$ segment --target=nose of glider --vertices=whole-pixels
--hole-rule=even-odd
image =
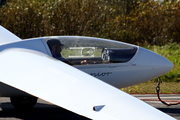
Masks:
[[[162,56],[159,55],[153,52],[146,49],[140,47],[139,49],[140,53],[139,57],[138,58],[138,64],[148,68],[151,68],[151,72],[154,71],[152,72],[156,75],[155,77],[162,75],[166,73],[172,69],[173,68],[173,64],[167,59]]]

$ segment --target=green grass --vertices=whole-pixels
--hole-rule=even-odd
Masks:
[[[128,93],[133,94],[145,94],[149,93],[150,95],[150,93],[155,94],[156,92],[156,88],[157,84],[156,82],[148,81],[149,82],[142,83],[137,85],[131,86],[124,88],[120,89]],[[180,91],[180,82],[164,82],[160,84],[160,93],[178,93],[179,95]]]

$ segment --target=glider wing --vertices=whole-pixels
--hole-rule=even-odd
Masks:
[[[158,119],[169,120],[173,119],[173,118],[158,110],[152,107],[140,100],[126,93],[83,72],[73,67],[68,65],[45,54],[36,51],[24,49],[11,49],[0,52],[0,81],[6,84],[16,88],[27,93],[40,98],[56,105],[62,107],[85,117],[93,119],[109,120],[130,119],[144,120],[153,119],[153,120]]]

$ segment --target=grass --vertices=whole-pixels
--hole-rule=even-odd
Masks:
[[[130,94],[156,94],[156,88],[157,84],[156,82],[148,81],[149,82],[142,83],[137,85],[131,86],[124,88],[122,88],[120,89]],[[160,93],[175,93],[179,94],[180,92],[180,82],[164,82],[160,84]]]

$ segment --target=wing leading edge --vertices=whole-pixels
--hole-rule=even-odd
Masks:
[[[134,97],[95,78],[83,72],[64,63],[42,53],[35,51],[23,49],[10,49],[0,53],[0,81],[4,83],[19,89],[28,93],[32,95],[40,98],[59,106],[67,109],[78,114],[85,116],[92,119],[114,120],[119,119],[139,119],[137,120],[159,119],[168,120],[175,119],[171,117],[152,107]]]

